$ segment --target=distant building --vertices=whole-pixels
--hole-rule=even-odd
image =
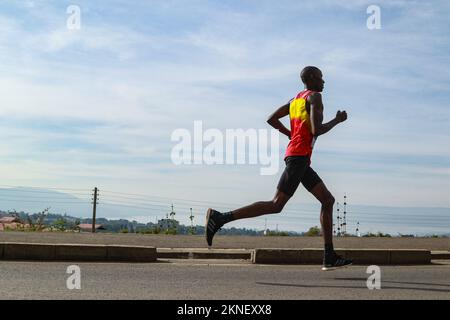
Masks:
[[[80,224],[78,226],[81,231],[87,232],[91,232],[92,230],[92,224]],[[106,229],[103,225],[99,224],[96,224],[95,226],[95,230],[106,230]]]
[[[0,219],[0,223],[8,224],[9,223],[22,223],[22,222],[19,218],[15,217],[10,217],[6,216],[8,217],[1,217]]]
[[[7,216],[5,217],[1,217],[0,220],[0,231],[9,230],[13,230],[27,228],[29,227],[29,224],[24,224],[22,220],[16,217],[11,217]]]

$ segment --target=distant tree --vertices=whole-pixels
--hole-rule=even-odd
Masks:
[[[289,236],[289,233],[288,232],[278,231],[268,231],[266,235],[267,236],[272,236],[285,237]]]
[[[164,232],[166,233],[164,234],[169,235],[177,235],[178,233],[177,229],[175,228],[170,228]]]
[[[63,218],[58,218],[53,224],[53,228],[57,230],[58,231],[62,232],[66,231],[66,227],[67,221]]]
[[[23,213],[17,213],[17,211],[15,210],[9,213],[11,214],[18,220],[21,225],[16,229],[19,231],[42,231],[44,228],[44,221],[47,216],[50,209],[51,208],[47,208],[40,212],[31,215],[21,212]],[[24,223],[24,219],[28,225],[29,226],[25,227]]]
[[[40,212],[37,214],[38,216],[36,223],[36,227],[39,232],[45,228],[44,222],[49,213],[50,207],[49,207]]]
[[[377,236],[380,237],[386,237],[391,238],[392,236],[391,235],[386,233],[387,234],[380,232],[378,232]]]
[[[81,228],[80,227],[81,222],[78,218],[76,221],[75,219],[74,226],[74,231],[81,232]]]
[[[390,238],[393,237],[389,234],[385,234],[381,232],[373,233],[369,232],[369,233],[363,235],[363,237],[382,237]]]
[[[156,225],[155,226],[152,230],[152,234],[159,234],[161,233],[161,229]]]
[[[304,235],[304,236],[309,237],[316,237],[321,236],[321,229],[319,227],[315,226],[313,227],[311,227]]]
[[[14,209],[12,211],[8,211],[8,214],[13,216],[14,217],[19,220],[22,220],[19,213]]]

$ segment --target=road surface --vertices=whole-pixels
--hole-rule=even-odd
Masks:
[[[0,261],[0,299],[133,299],[220,300],[236,299],[241,300],[296,299],[450,299],[450,261],[428,266],[381,267],[381,290],[369,290],[366,285],[367,277],[367,267],[357,266],[333,272],[321,272],[319,266],[269,266],[253,265],[245,261],[226,261],[168,260],[157,263],[143,264],[131,264],[79,263],[81,274],[81,290],[69,290],[66,283],[69,276],[66,272],[68,266],[75,263],[60,263],[12,262]]]

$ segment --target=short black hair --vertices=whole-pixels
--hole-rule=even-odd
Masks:
[[[301,79],[304,84],[307,84],[307,82],[311,77],[314,73],[314,72],[319,71],[320,73],[320,69],[314,66],[306,66],[301,72]]]

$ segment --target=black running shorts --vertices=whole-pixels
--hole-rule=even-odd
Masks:
[[[298,187],[301,182],[310,193],[316,185],[322,182],[321,178],[318,175],[310,166],[310,160],[308,156],[292,156],[285,159],[286,167],[285,171],[282,175],[278,185],[278,190],[282,192],[291,197],[293,196]]]

